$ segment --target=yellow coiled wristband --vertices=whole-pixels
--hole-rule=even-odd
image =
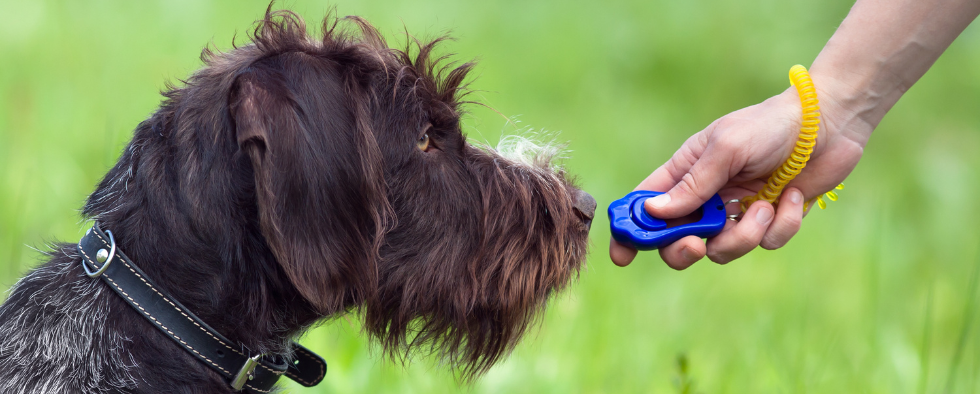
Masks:
[[[744,213],[753,202],[763,200],[775,205],[785,186],[803,170],[815,147],[818,134],[820,119],[820,110],[819,103],[814,85],[806,68],[801,65],[794,65],[789,72],[790,83],[795,86],[800,97],[802,109],[802,120],[799,138],[790,156],[779,169],[772,174],[765,185],[756,195],[745,197],[740,202],[741,208]],[[834,190],[825,194],[831,201],[836,201],[838,197]],[[821,197],[817,197],[817,202],[821,209],[825,208],[826,204]],[[835,189],[843,189],[843,184],[839,184]]]

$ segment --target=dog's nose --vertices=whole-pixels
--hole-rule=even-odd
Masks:
[[[576,188],[572,194],[573,202],[573,208],[575,212],[583,222],[586,227],[590,229],[597,203],[593,197],[588,193]]]

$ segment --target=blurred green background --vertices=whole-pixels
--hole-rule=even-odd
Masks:
[[[293,393],[649,393],[838,393],[980,392],[980,324],[976,321],[980,199],[980,28],[973,25],[884,119],[837,203],[809,214],[799,235],[778,251],[759,250],[724,267],[704,261],[681,273],[667,268],[655,253],[644,253],[629,268],[617,268],[607,259],[608,223],[603,216],[593,226],[592,253],[578,283],[555,300],[541,323],[509,358],[472,386],[458,386],[437,359],[416,359],[407,368],[385,360],[360,336],[357,318],[337,319],[309,333],[303,341],[328,359],[331,371],[318,388],[289,387]],[[340,15],[363,15],[401,46],[404,30],[429,39],[449,31],[458,39],[443,48],[461,60],[478,59],[474,98],[521,122],[516,128],[492,110],[473,105],[464,129],[472,139],[492,142],[524,126],[558,133],[572,151],[565,163],[604,209],[666,160],[685,138],[724,114],[761,101],[787,88],[787,69],[797,63],[809,65],[850,8],[851,1],[720,0],[584,1],[342,1],[289,1],[278,4],[317,22],[333,4]],[[38,264],[46,241],[76,241],[84,229],[77,210],[130,138],[132,129],[158,106],[164,83],[186,77],[201,65],[197,55],[206,44],[227,50],[236,31],[240,41],[268,4],[263,1],[0,1],[0,290]]]

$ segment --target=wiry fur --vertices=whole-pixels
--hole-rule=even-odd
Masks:
[[[135,389],[139,367],[129,350],[135,333],[124,330],[107,330],[104,323],[118,312],[112,309],[119,307],[110,289],[78,273],[78,255],[73,254],[53,255],[51,261],[17,283],[6,304],[31,306],[18,309],[4,308],[0,314],[0,354],[5,362],[0,375],[0,386],[3,392],[11,394],[43,393],[48,394],[106,392],[111,389]]]
[[[509,161],[522,164],[543,171],[547,175],[552,175],[552,172],[560,172],[561,168],[557,166],[556,159],[560,159],[563,152],[563,145],[556,144],[554,141],[542,142],[533,140],[525,136],[519,135],[508,135],[501,138],[496,147],[493,151]]]
[[[417,352],[438,354],[467,379],[486,371],[515,345],[549,297],[569,283],[584,259],[594,200],[571,185],[562,169],[552,162],[554,151],[517,142],[517,153],[534,152],[528,160],[516,160],[489,149],[469,146],[460,130],[462,85],[470,64],[441,68],[431,55],[437,42],[415,43],[415,53],[389,49],[377,31],[360,18],[346,18],[358,33],[342,32],[335,21],[324,20],[322,39],[309,38],[302,20],[289,11],[268,12],[253,33],[251,43],[226,53],[203,52],[204,66],[181,86],[169,89],[159,110],[137,127],[131,143],[88,200],[83,213],[114,233],[117,244],[162,288],[221,333],[252,353],[288,353],[286,344],[319,320],[360,309],[367,332],[394,358]],[[50,260],[18,283],[0,310],[0,392],[171,393],[218,393],[231,391],[220,377],[160,334],[100,281],[84,277],[74,245],[58,245]],[[429,149],[422,151],[417,143],[424,134],[430,137]]]

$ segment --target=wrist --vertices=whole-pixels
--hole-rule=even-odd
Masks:
[[[874,130],[887,112],[902,94],[900,93],[892,100],[893,95],[880,92],[870,86],[870,80],[857,73],[833,73],[825,67],[820,67],[816,62],[810,73],[816,89],[821,110],[821,137],[826,140],[841,137],[845,138],[864,147]]]

